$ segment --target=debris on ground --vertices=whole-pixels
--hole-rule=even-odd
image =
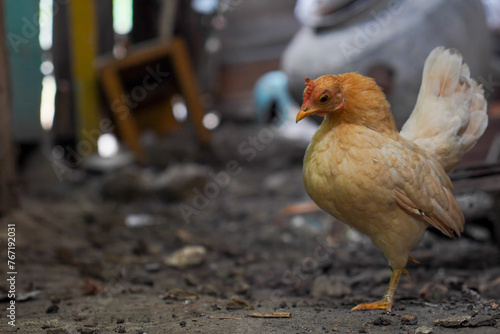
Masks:
[[[232,296],[228,302],[227,301],[226,308],[228,310],[252,310],[255,308],[250,303],[244,300],[237,296]]]
[[[247,317],[264,318],[289,318],[291,317],[291,313],[287,312],[281,312],[263,313],[257,312],[255,313],[251,313],[246,315]]]

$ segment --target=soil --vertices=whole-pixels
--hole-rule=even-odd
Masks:
[[[365,237],[322,212],[288,216],[280,211],[288,205],[309,201],[302,184],[301,163],[305,145],[284,140],[267,127],[224,125],[214,133],[212,153],[208,155],[194,149],[179,149],[179,142],[167,140],[153,167],[132,166],[107,174],[79,170],[63,172],[61,183],[53,163],[41,156],[33,156],[22,177],[20,208],[3,218],[0,234],[1,256],[6,259],[7,224],[16,224],[16,326],[8,326],[5,309],[9,306],[9,286],[3,278],[0,287],[3,313],[0,332],[37,333],[381,333],[500,333],[500,255],[486,228],[468,223],[466,229],[474,229],[476,238],[448,239],[431,230],[411,255],[421,263],[408,265],[412,280],[402,278],[393,312],[376,311],[349,312],[359,302],[377,300],[384,294],[391,272],[382,253]],[[160,180],[164,169],[174,166],[195,170],[192,178],[173,185]],[[260,318],[247,315],[257,313],[282,312],[291,316],[283,318]],[[177,259],[178,266],[167,265],[166,260],[182,248],[189,255]],[[199,252],[192,258],[189,252],[196,245]],[[191,152],[187,157],[175,153],[179,151]]]

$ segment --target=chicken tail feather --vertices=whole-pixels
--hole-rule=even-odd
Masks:
[[[456,49],[446,49],[442,47],[436,47],[430,54],[425,62],[421,86],[416,105],[410,117],[401,130],[401,136],[415,143],[432,154],[441,164],[447,172],[451,171],[467,151],[471,149],[484,132],[488,122],[486,110],[487,104],[482,86],[470,77],[470,71],[468,65],[464,63],[461,55]]]

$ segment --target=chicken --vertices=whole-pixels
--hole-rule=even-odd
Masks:
[[[448,236],[460,235],[464,226],[464,217],[452,192],[452,183],[447,175],[484,132],[488,121],[483,88],[470,78],[469,66],[462,62],[462,57],[456,50],[439,47],[431,52],[425,63],[422,82],[416,105],[409,119],[399,134],[384,93],[374,80],[356,73],[322,76],[313,81],[307,78],[302,107],[296,118],[297,122],[312,114],[323,116],[324,120],[312,139],[304,158],[303,177],[306,190],[315,203],[323,210],[361,232],[369,236],[375,245],[382,250],[392,269],[392,273],[388,288],[381,301],[359,304],[351,310],[383,309],[390,312],[394,304],[394,295],[402,274],[409,276],[406,267],[408,260],[417,262],[409,256],[409,252],[420,243],[428,226],[432,226]]]

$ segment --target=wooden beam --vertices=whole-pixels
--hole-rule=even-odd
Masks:
[[[73,0],[70,2],[71,42],[73,75],[77,116],[77,131],[79,139],[91,142],[90,143],[95,151],[98,138],[89,139],[84,133],[95,133],[99,128],[99,112],[97,76],[94,66],[98,46],[97,41],[97,25],[95,5],[94,1],[82,0]],[[88,152],[78,152],[83,155]]]

